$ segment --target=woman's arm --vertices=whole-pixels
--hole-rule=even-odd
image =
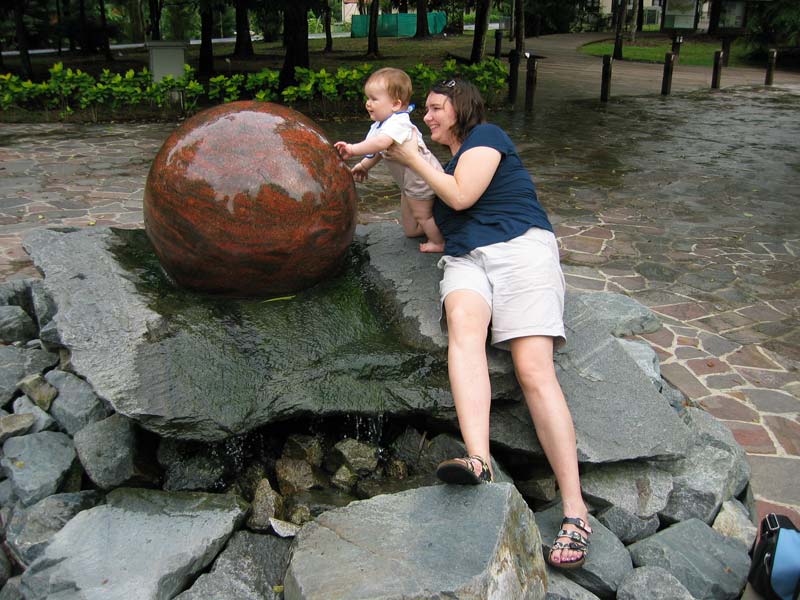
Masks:
[[[387,156],[408,166],[425,180],[443,202],[455,210],[464,210],[474,205],[488,187],[499,165],[502,156],[500,152],[493,148],[481,146],[470,149],[461,154],[453,176],[439,171],[424,160],[417,147],[416,134],[413,139],[402,144],[393,144]]]

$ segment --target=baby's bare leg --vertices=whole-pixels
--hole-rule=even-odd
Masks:
[[[412,213],[412,208],[408,199],[405,195],[401,195],[401,223],[405,236],[411,238],[419,237],[425,234],[424,232]]]
[[[444,252],[444,239],[435,222],[433,215],[433,200],[409,198],[408,201],[413,218],[427,238],[428,242],[420,244],[420,252]]]

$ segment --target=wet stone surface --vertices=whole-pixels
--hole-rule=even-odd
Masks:
[[[751,455],[780,457],[791,479],[800,478],[799,451],[785,432],[800,414],[785,405],[800,395],[800,296],[797,292],[800,244],[800,154],[800,86],[783,85],[611,100],[606,106],[586,99],[539,106],[534,114],[499,112],[490,119],[508,130],[537,183],[542,201],[556,226],[569,287],[626,293],[657,312],[666,328],[644,337],[659,353],[663,375],[694,402],[707,404]],[[151,161],[175,124],[3,125],[0,129],[0,279],[38,276],[19,242],[26,231],[39,227],[111,225],[141,228],[144,184]],[[365,184],[359,184],[359,222],[396,220],[399,195],[385,168],[378,166]],[[361,138],[368,124],[361,120],[319,123],[331,140]],[[795,507],[794,500],[765,496],[756,488],[755,497],[765,506]],[[704,356],[714,357],[714,366],[688,365]],[[755,481],[766,462],[753,460]],[[764,401],[766,391],[774,392],[782,402]],[[448,158],[442,147],[431,147],[443,162]]]

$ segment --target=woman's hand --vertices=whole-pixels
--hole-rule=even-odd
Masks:
[[[416,131],[412,131],[412,133],[408,140],[401,144],[393,143],[385,153],[386,157],[407,166],[412,162],[415,157],[419,155],[418,140]]]

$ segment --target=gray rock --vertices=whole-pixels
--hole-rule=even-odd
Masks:
[[[386,334],[385,317],[374,314],[356,272],[349,272],[295,296],[291,302],[265,303],[261,301],[226,299],[224,303],[171,288],[167,282],[154,287],[153,279],[143,276],[144,269],[126,266],[125,256],[148,262],[156,279],[160,271],[144,231],[88,229],[65,233],[40,229],[27,235],[24,244],[45,276],[45,287],[58,308],[54,317],[63,345],[70,350],[74,369],[116,410],[162,436],[205,441],[219,441],[276,420],[282,421],[309,414],[416,414],[420,409],[448,403],[443,352],[437,348],[425,355]],[[154,306],[166,306],[166,316],[155,312]]]
[[[250,515],[247,522],[247,527],[254,531],[269,531],[271,527],[271,520],[276,517],[282,519],[284,512],[284,507],[283,498],[272,488],[268,479],[265,478],[261,480],[256,489],[251,507]]]
[[[4,551],[0,551],[0,588],[4,587],[12,574],[12,566],[8,558],[8,557]]]
[[[303,460],[287,458],[281,458],[276,461],[275,472],[279,489],[283,495],[314,489],[321,489],[326,487],[328,482],[324,473],[318,468],[311,465]]]
[[[135,429],[132,421],[122,415],[114,414],[104,419],[87,424],[74,435],[74,443],[79,460],[90,479],[100,488],[109,489],[120,486],[134,479],[137,474],[136,463],[137,450]]]
[[[737,500],[733,499],[724,502],[718,514],[713,523],[712,528],[725,536],[741,541],[745,548],[749,551],[756,539],[758,533],[758,529],[755,524],[751,521],[749,513],[746,507]]]
[[[26,395],[38,406],[45,411],[49,411],[51,406],[52,402],[58,394],[58,389],[48,383],[40,373],[33,373],[22,378],[17,384],[18,389]]]
[[[59,370],[52,370],[45,375],[45,379],[58,390],[58,395],[53,402],[49,412],[53,417],[66,432],[73,435],[86,425],[106,418],[112,413],[107,406],[97,395],[88,383],[74,374]]]
[[[581,315],[588,316],[604,330],[609,332],[613,336],[619,338],[644,333],[652,333],[663,327],[657,316],[648,308],[628,296],[620,294],[600,292],[573,294],[573,304],[571,309],[577,318]]]
[[[11,343],[19,341],[24,342],[33,339],[37,336],[37,330],[36,325],[24,309],[18,306],[4,306],[0,305],[0,342],[5,343]]]
[[[665,569],[679,580],[695,598],[714,600],[737,599],[745,585],[750,562],[747,552],[738,541],[721,535],[699,519],[690,519],[671,526],[644,540],[631,544],[629,550],[635,566],[657,566]]]
[[[22,589],[26,599],[65,598],[62,594],[69,592],[71,598],[115,600],[171,598],[185,588],[188,582],[214,559],[245,515],[245,506],[235,496],[184,492],[166,492],[129,488],[119,488],[107,494],[107,504],[82,511],[67,523],[52,539],[42,556],[31,565],[22,577]]]
[[[315,436],[295,434],[288,437],[284,445],[282,456],[286,458],[292,458],[306,461],[313,466],[319,467],[322,466],[323,460],[325,454],[321,439]]]
[[[677,578],[664,569],[656,566],[637,567],[624,578],[617,591],[616,600],[694,600],[693,596]]]
[[[0,463],[7,477],[12,481],[15,494],[23,504],[27,506],[55,493],[68,474],[76,456],[72,440],[65,433],[46,431],[9,439],[3,445],[3,457]]]
[[[585,472],[581,477],[581,487],[586,497],[596,505],[605,506],[617,506],[641,518],[646,519],[655,515],[665,507],[673,487],[671,474],[651,464],[631,463],[618,463],[609,465],[602,465]]]
[[[590,592],[568,578],[559,571],[547,566],[548,584],[545,600],[599,600],[598,596]]]
[[[600,597],[613,596],[622,580],[633,568],[628,552],[621,542],[597,520],[590,515],[589,522],[593,532],[590,538],[589,552],[586,561],[582,567],[563,571],[564,575],[587,590]],[[544,545],[544,552],[549,553],[556,535],[560,529],[563,514],[561,505],[556,505],[543,511],[535,513],[536,522],[540,529]]]
[[[26,567],[42,554],[52,538],[68,521],[81,511],[95,506],[101,499],[100,493],[89,490],[83,492],[56,494],[43,499],[29,507],[15,510],[7,528],[7,546],[19,562]]]
[[[187,591],[174,597],[178,600],[209,600],[215,598],[230,600],[282,600],[282,594],[274,589],[282,585],[285,571],[288,564],[290,541],[272,536],[262,535],[239,531],[232,536],[226,548],[219,555],[209,573],[201,575]]]
[[[270,520],[271,531],[280,538],[292,538],[296,536],[301,527],[292,523],[278,519],[272,518]]]
[[[37,433],[41,431],[48,430],[55,428],[56,424],[55,420],[46,412],[34,403],[26,396],[22,396],[14,400],[13,405],[14,414],[28,414],[33,415],[35,422],[30,432]]]
[[[157,453],[157,459],[159,463],[165,470],[164,483],[164,490],[184,490],[189,491],[222,489],[226,470],[224,458],[216,447],[209,445],[166,438],[161,438]]]
[[[358,481],[359,477],[357,473],[353,472],[351,468],[346,464],[342,464],[331,477],[331,484],[334,486],[347,492],[351,491]]]
[[[0,591],[0,600],[25,600],[20,589],[21,585],[21,576],[16,576],[10,578],[5,584]]]
[[[17,499],[13,489],[13,482],[9,479],[3,479],[0,483],[0,507],[11,506]]]
[[[448,597],[497,599],[520,598],[544,598],[546,577],[540,538],[532,514],[514,487],[508,483],[476,486],[436,486],[412,490],[394,495],[383,495],[323,514],[301,530],[297,537],[285,582],[285,600],[297,600],[393,597],[414,598]],[[424,526],[419,525],[424,514]]]
[[[658,516],[654,515],[646,518],[641,518],[618,506],[611,506],[599,512],[596,516],[597,520],[599,521],[615,535],[622,543],[626,545],[645,538],[653,534],[658,530],[660,523]]]
[[[660,370],[660,362],[658,356],[653,348],[646,342],[634,340],[620,339],[621,346],[626,353],[630,356],[641,370],[651,380],[658,391],[662,392],[662,381]]]
[[[375,445],[362,442],[352,438],[346,438],[336,443],[334,447],[341,455],[344,462],[354,472],[360,475],[366,475],[371,473],[378,467],[378,449]]]
[[[724,501],[740,494],[749,479],[750,469],[744,452],[727,428],[702,409],[688,407],[685,418],[694,434],[694,443],[684,459],[664,465],[673,474],[673,489],[666,507],[658,515],[667,522],[676,522],[697,517],[710,525]]]
[[[5,442],[8,438],[24,435],[31,431],[36,423],[36,418],[30,414],[11,414],[0,417],[0,443]]]
[[[527,499],[531,499],[540,502],[550,503],[557,498],[557,489],[555,475],[549,474],[522,480],[515,480],[515,484],[522,495]]]
[[[51,321],[56,312],[56,308],[52,300],[47,293],[42,280],[33,280],[30,285],[30,292],[34,313],[39,330],[48,325]]]
[[[58,362],[58,355],[36,348],[21,348],[14,346],[0,346],[0,406],[4,405],[12,399],[17,390],[17,383],[28,374],[40,373],[44,370],[53,366]]]

